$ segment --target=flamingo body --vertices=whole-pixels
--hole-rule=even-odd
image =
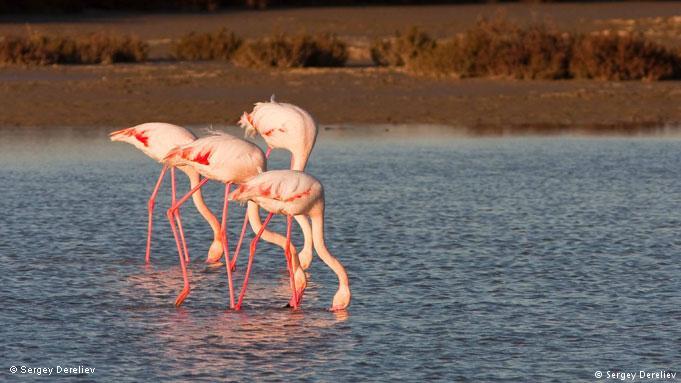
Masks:
[[[303,171],[316,141],[317,133],[317,126],[311,115],[299,107],[291,104],[275,102],[272,98],[271,102],[257,102],[252,112],[243,114],[239,122],[240,126],[244,128],[247,136],[254,136],[256,132],[262,136],[269,148],[279,148],[287,150],[292,153],[292,169]]]
[[[261,172],[266,170],[266,161],[265,156],[261,149],[256,145],[225,133],[200,138],[170,151],[164,159],[175,166],[189,165],[205,177],[214,180],[224,183],[242,183]]]
[[[328,265],[337,275],[339,282],[339,288],[334,296],[331,308],[333,310],[343,310],[350,304],[351,296],[347,274],[342,264],[327,249],[324,238],[324,193],[322,184],[314,177],[301,171],[291,170],[274,170],[257,175],[242,185],[229,195],[229,199],[243,202],[253,201],[270,212],[265,224],[270,220],[272,214],[283,214],[288,216],[288,222],[287,237],[290,237],[290,224],[292,216],[306,216],[310,218],[312,223],[311,231],[314,248],[324,263]],[[256,246],[252,244],[247,273],[237,308],[240,305],[248,278],[248,273]],[[302,294],[302,289],[298,295]]]
[[[110,133],[110,139],[113,141],[125,142],[131,144],[159,163],[162,163],[169,152],[177,146],[182,146],[192,142],[197,139],[191,132],[184,128],[176,125],[158,122],[142,124]]]
[[[211,179],[225,184],[225,196],[220,233],[228,277],[230,300],[230,307],[234,307],[234,297],[231,274],[233,263],[230,262],[226,232],[226,221],[228,213],[228,194],[232,184],[241,184],[266,170],[266,160],[265,155],[257,145],[225,133],[216,133],[216,134],[198,139],[186,145],[178,147],[170,151],[164,160],[174,166],[185,166],[190,167],[204,176],[206,180]],[[296,257],[291,262],[289,268],[290,274],[299,280],[298,286],[304,287],[306,283],[304,274],[298,265]],[[169,220],[189,196],[198,191],[205,182],[201,182],[168,211]],[[235,251],[235,260],[241,245],[248,216],[246,216],[239,241]],[[177,305],[181,304],[189,290],[187,286],[186,292],[180,295],[176,301]],[[263,235],[264,226],[258,232],[258,236]],[[179,253],[180,247],[177,235],[175,235]],[[286,246],[285,252],[290,252],[290,247]],[[297,305],[297,299],[293,302]]]
[[[270,150],[278,148],[291,152],[291,170],[304,171],[311,152],[315,144],[318,131],[317,125],[310,114],[296,105],[276,102],[273,95],[270,101],[256,103],[252,112],[243,114],[239,122],[240,126],[244,128],[247,136],[254,136],[256,132],[262,136]],[[303,232],[305,242],[299,256],[303,269],[307,269],[311,265],[313,243],[310,223],[305,217],[297,216],[295,218]],[[254,230],[258,229],[261,224],[256,205],[249,205],[249,217]]]
[[[171,168],[171,173],[175,165],[165,161],[165,157],[176,147],[186,145],[196,140],[196,136],[188,130],[180,126],[159,122],[151,122],[120,130],[110,133],[110,141],[130,143],[154,160]],[[214,239],[208,251],[208,259],[213,259],[220,256],[223,252],[222,246],[219,237],[219,224],[216,218],[204,202],[201,193],[193,195],[193,201],[197,209],[211,227],[214,233]],[[165,167],[148,203],[149,215],[149,231],[147,243],[146,261],[149,262],[151,236],[152,216],[155,202],[155,198],[165,173]],[[199,174],[193,168],[179,165],[179,169],[186,173],[190,180],[192,187],[199,183]],[[185,249],[186,260],[188,261],[188,256]],[[173,204],[175,196],[173,192]]]
[[[310,175],[300,171],[284,170],[273,170],[261,174],[240,185],[232,194],[234,199],[242,201],[252,200],[266,210],[273,213],[293,216],[307,214],[315,202],[323,198],[323,188],[321,183]]]

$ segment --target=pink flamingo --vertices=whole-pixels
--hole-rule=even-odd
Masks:
[[[251,143],[224,133],[217,134],[204,137],[170,151],[165,159],[170,164],[177,166],[190,166],[205,177],[201,182],[194,186],[190,192],[179,200],[168,210],[167,215],[172,227],[179,254],[181,249],[176,228],[172,218],[184,202],[197,191],[210,179],[226,184],[222,218],[220,228],[220,234],[227,272],[230,298],[230,308],[234,308],[234,296],[230,261],[226,231],[226,222],[228,214],[228,196],[232,183],[241,184],[267,169],[265,155],[259,147]],[[291,253],[287,245],[287,262],[292,286],[296,285],[294,278],[298,279],[298,285],[304,287],[306,283],[304,272],[300,268],[296,256],[290,257]],[[175,304],[180,306],[189,293],[190,288],[185,268],[183,264],[184,288],[177,298]],[[246,219],[242,228],[240,243],[244,235]],[[257,232],[262,236],[265,226]],[[295,299],[297,292],[294,288],[293,293]]]
[[[251,267],[260,233],[269,222],[274,214],[282,214],[287,216],[287,234],[286,241],[290,243],[292,216],[303,215],[309,217],[312,223],[312,234],[314,249],[325,264],[335,272],[339,281],[339,287],[333,299],[331,309],[335,311],[344,309],[350,304],[351,296],[348,277],[345,268],[327,249],[324,239],[324,193],[322,184],[315,178],[301,171],[289,170],[275,170],[262,173],[241,184],[236,190],[229,195],[229,199],[243,202],[253,201],[269,212],[258,234],[251,242],[248,265],[236,308],[239,309],[246,291]],[[297,299],[303,298],[301,289]]]
[[[311,115],[300,107],[290,104],[276,102],[273,94],[269,102],[262,102],[256,103],[251,113],[244,112],[239,122],[240,126],[245,129],[246,136],[255,136],[256,132],[262,136],[268,147],[266,157],[268,157],[272,149],[280,148],[291,152],[291,170],[304,171],[311,152],[315,144],[318,130],[317,125]],[[303,232],[304,238],[304,246],[298,255],[303,269],[308,269],[312,259],[312,250],[313,246],[311,225],[305,216],[294,216]],[[248,208],[248,216],[254,231],[258,232],[262,224],[257,206],[249,201]],[[263,235],[264,240],[272,242],[270,236]]]
[[[156,161],[164,165],[148,202],[148,228],[145,261],[150,263],[150,255],[153,219],[153,213],[156,197],[166,172],[170,168],[171,176],[172,204],[176,202],[175,166],[169,164],[164,160],[170,150],[178,146],[187,144],[196,140],[196,136],[183,127],[166,123],[153,122],[141,124],[133,127],[116,131],[110,133],[110,140],[130,143]],[[219,233],[219,224],[217,219],[206,205],[200,192],[193,196],[193,201],[198,211],[210,225],[214,233],[214,239],[208,251],[208,260],[214,259],[221,256],[223,251]],[[178,166],[179,170],[183,171],[189,178],[192,188],[199,183],[200,176],[193,168],[185,166]],[[180,231],[184,253],[184,257],[180,254],[180,263],[189,262],[189,258],[181,222],[181,217],[178,211],[176,218]]]

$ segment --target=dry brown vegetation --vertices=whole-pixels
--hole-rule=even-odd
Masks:
[[[442,75],[454,75],[460,77],[478,77],[495,76],[528,79],[592,78],[614,80],[625,80],[642,79],[653,80],[681,78],[681,54],[634,34],[616,35],[612,34],[578,35],[560,32],[550,25],[539,23],[522,26],[500,18],[490,20],[482,19],[472,28],[460,35],[443,42],[436,42],[424,32],[414,29],[403,35],[399,34],[393,38],[375,42],[371,49],[373,61],[378,65],[404,66],[409,70],[416,73]]]
[[[371,58],[376,65],[383,66],[404,66],[416,59],[419,55],[426,54],[436,46],[435,40],[417,27],[413,27],[403,34],[398,31],[394,39],[381,39],[375,40],[370,48]]]
[[[681,79],[681,53],[650,40],[642,33],[625,31],[582,34],[561,32],[551,25],[543,23],[522,25],[498,17],[490,20],[481,18],[472,28],[452,38],[437,41],[419,28],[412,28],[391,38],[376,40],[370,47],[371,59],[378,66],[404,66],[410,73],[462,77],[498,77],[524,79],[558,79],[579,78],[613,80],[648,80]],[[325,33],[315,35],[303,33],[292,35],[277,33],[270,36],[248,41],[223,28],[213,33],[190,33],[172,43],[172,57],[180,61],[217,60],[232,62],[240,66],[262,68],[327,67],[345,66],[348,56],[347,44],[334,35]],[[44,65],[57,64],[89,64],[146,61],[148,45],[135,37],[99,33],[78,37],[51,36],[30,32],[23,36],[7,36],[0,38],[0,63]]]
[[[640,34],[591,34],[578,38],[574,47],[570,64],[570,71],[576,78],[590,78],[612,80],[623,80],[644,79],[648,80],[675,79],[681,78],[681,55],[680,55],[646,39]]]
[[[249,67],[277,67],[281,68],[304,67],[336,67],[344,65],[348,56],[346,44],[334,35],[328,34],[313,35],[305,34],[290,36],[283,34],[276,34],[270,37],[247,42],[236,52],[234,60],[237,65]]]
[[[138,62],[146,60],[148,49],[147,45],[136,37],[126,36],[115,36],[102,33],[97,33],[77,38],[58,36],[48,36],[36,33],[31,33],[24,36],[5,36],[0,39],[0,63],[41,65],[60,64],[106,64],[122,62]]]
[[[200,33],[192,32],[173,42],[172,47],[172,54],[174,58],[181,60],[195,61],[198,60],[229,60],[243,43],[243,39],[239,37],[234,33],[224,28],[216,32],[210,33]]]

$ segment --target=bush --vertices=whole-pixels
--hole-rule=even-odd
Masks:
[[[383,66],[402,66],[406,65],[415,59],[420,55],[428,54],[436,46],[435,41],[427,34],[423,32],[416,27],[412,27],[403,35],[397,32],[395,37],[391,39],[379,39],[373,42],[370,48],[370,52],[372,60],[376,65]]]
[[[315,36],[304,34],[289,36],[282,34],[277,34],[271,37],[247,42],[236,52],[235,61],[238,65],[250,67],[278,67],[282,68],[301,67],[334,67],[343,66],[347,59],[347,46],[334,35],[326,34]]]
[[[538,24],[522,27],[499,18],[490,21],[483,19],[462,35],[444,43],[425,48],[423,53],[412,54],[413,58],[407,62],[408,69],[419,73],[454,74],[463,77],[496,76],[524,79],[556,79],[569,77],[569,60],[572,41],[569,35],[560,33],[543,24]]]
[[[500,76],[527,79],[555,79],[568,77],[568,71],[571,42],[570,38],[562,35],[543,24],[536,24],[524,27],[499,19],[489,21],[482,19],[451,47],[459,51],[455,54],[459,59],[455,71],[464,77],[483,76]]]
[[[126,36],[121,37],[97,33],[76,39],[68,37],[56,36],[47,36],[36,33],[32,33],[27,36],[6,36],[0,40],[0,63],[44,65],[57,64],[83,64],[127,62],[140,62],[146,59],[148,48],[146,44],[137,38]]]
[[[655,80],[681,78],[681,58],[678,53],[672,52],[664,47],[645,39],[642,35],[628,34],[624,35],[602,34],[581,36],[576,41],[570,66],[571,71],[577,78],[590,78],[610,80],[629,80],[638,79]]]
[[[136,37],[128,36],[117,36],[100,33],[96,33],[88,36],[77,39],[76,45],[80,64],[107,64],[125,62],[142,62],[146,60],[148,52],[148,45]]]
[[[32,34],[26,37],[12,36],[4,36],[0,42],[0,62],[12,64],[24,64],[47,65],[57,63],[77,63],[79,59],[75,40],[61,37],[49,37],[37,34]]]
[[[232,32],[222,29],[213,33],[198,33],[192,32],[184,36],[179,40],[173,42],[172,47],[173,57],[177,59],[193,61],[200,60],[227,60],[231,59],[235,52],[242,45],[243,40]]]
[[[416,73],[468,77],[499,76],[523,79],[545,79],[590,78],[613,80],[625,80],[644,79],[652,80],[681,78],[681,55],[646,39],[640,35],[574,35],[559,32],[553,28],[542,23],[523,26],[498,18],[490,21],[482,19],[471,29],[449,41],[435,43],[424,33],[414,29],[405,35],[389,41],[384,40],[372,47],[372,56],[378,65],[404,65],[411,71]]]

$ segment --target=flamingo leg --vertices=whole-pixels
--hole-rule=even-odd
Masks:
[[[231,188],[232,182],[226,184],[225,188],[225,192],[223,209],[223,213],[221,222],[220,237],[222,242],[228,279],[229,294],[230,304],[230,308],[234,309],[234,299],[233,282],[232,278],[230,261],[228,251],[228,242],[227,235],[226,224],[228,213],[228,196]]]
[[[180,306],[189,294],[190,290],[189,282],[186,267],[178,234],[174,219],[175,213],[179,207],[191,197],[191,195],[206,183],[208,180],[207,178],[203,180],[172,206],[167,212],[167,217],[170,223],[177,248],[183,275],[184,285],[183,289],[177,297],[175,301],[175,306]]]
[[[285,249],[285,256],[290,279],[290,284],[293,294],[293,305],[292,305],[294,309],[298,308],[298,301],[299,303],[298,295],[295,283],[294,272],[292,264],[292,257],[290,249],[291,237],[292,216],[288,215],[287,218],[286,244]]]
[[[248,211],[246,211],[244,219],[240,236],[235,250],[232,262],[230,265],[231,270],[234,271],[236,270],[236,264],[245,234],[248,223]]]
[[[263,232],[270,221],[274,213],[269,213],[262,225],[255,238],[251,241],[250,248],[249,260],[247,266],[246,273],[244,279],[243,285],[240,292],[238,301],[235,309],[240,310],[243,298],[245,294],[247,286],[253,260],[258,241]]]
[[[175,210],[176,210],[183,204],[199,189],[209,181],[209,179],[205,178],[202,180],[193,188],[185,195],[177,201],[175,205],[174,205],[169,209],[169,213],[172,209],[174,215]]]
[[[178,208],[175,213],[175,217],[179,231],[181,241],[184,254],[185,263],[189,263],[190,259],[189,257],[187,245],[184,233],[181,218],[180,211]],[[175,173],[175,169],[173,166],[171,169],[171,194],[172,192],[171,201],[172,201],[171,206],[174,206],[176,203],[176,188]]]
[[[182,271],[184,284],[183,289],[177,297],[175,301],[175,306],[180,306],[189,294],[190,290],[189,282],[186,267],[185,261],[182,253],[182,249],[180,243],[173,213],[173,209],[172,208],[167,211],[167,217],[170,223],[174,238],[175,239],[179,257]]]
[[[150,197],[148,201],[148,231],[146,249],[145,261],[147,264],[150,263],[150,252],[152,232],[153,220],[153,212],[155,205],[155,200],[164,177],[169,166],[164,165]]]

